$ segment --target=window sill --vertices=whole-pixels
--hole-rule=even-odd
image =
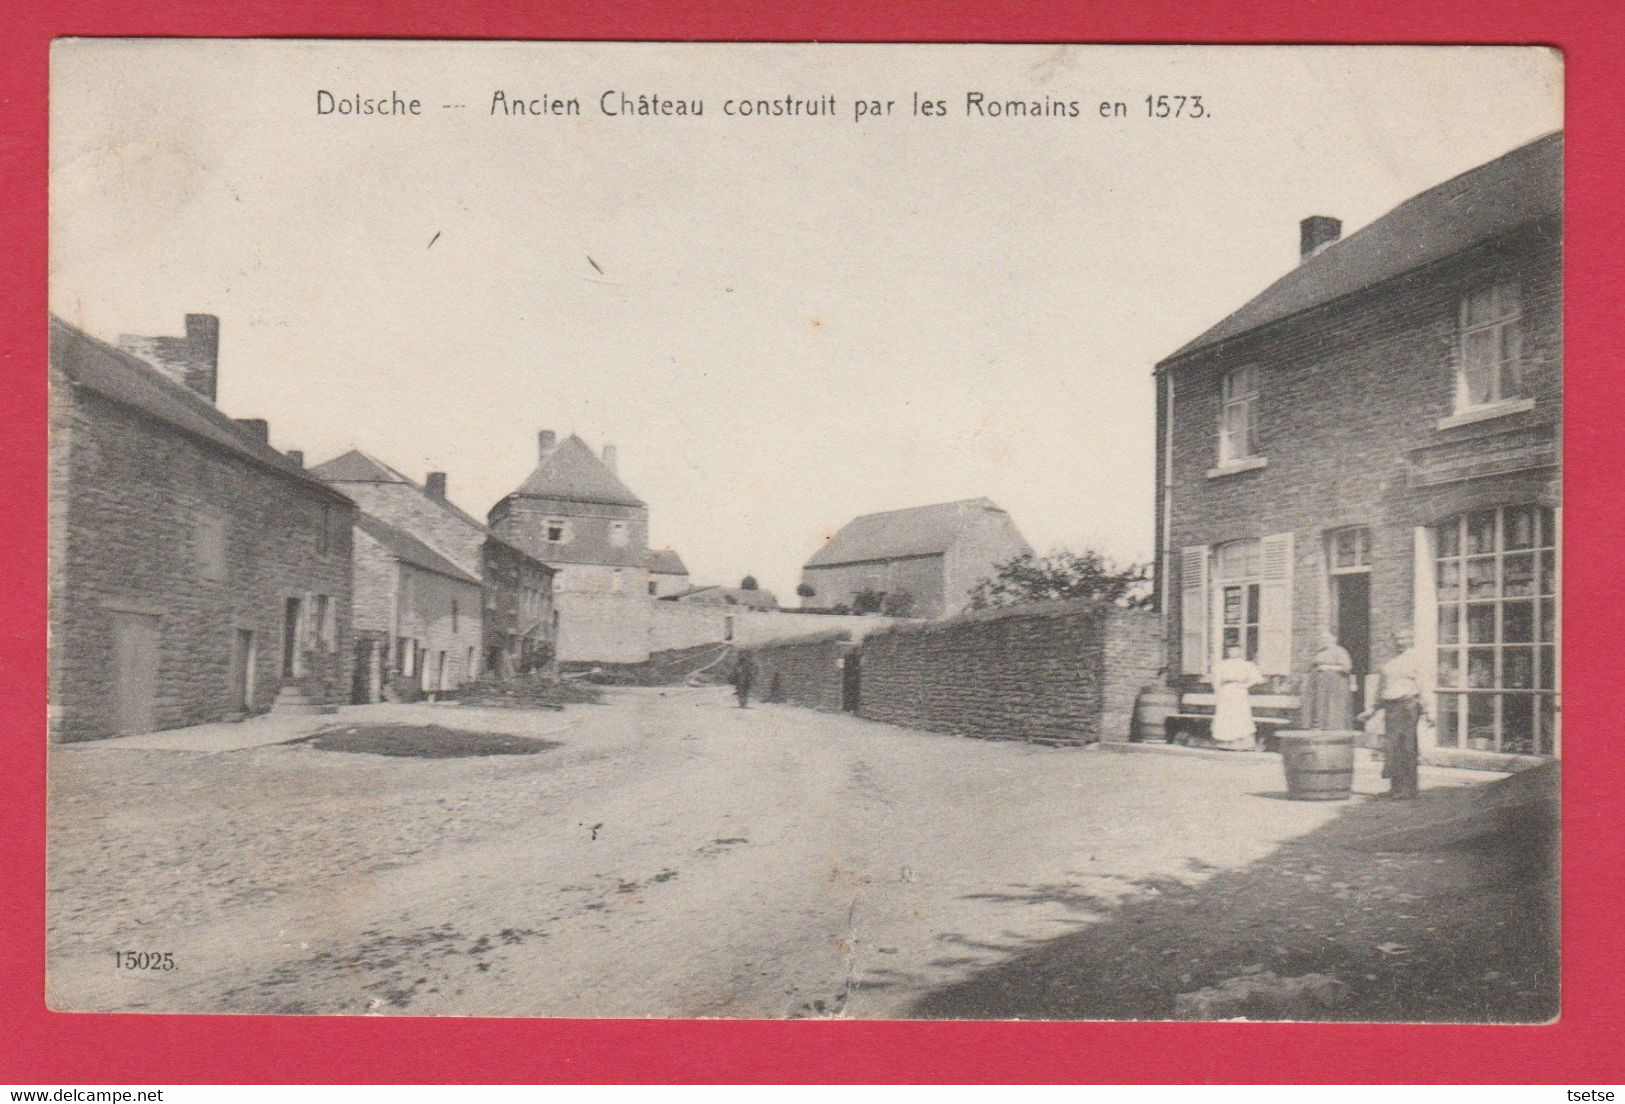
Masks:
[[[1470,408],[1440,419],[1437,424],[1437,429],[1444,430],[1530,411],[1535,407],[1535,401],[1531,397],[1501,401],[1496,403]]]
[[[1260,456],[1254,456],[1242,460],[1228,461],[1208,470],[1206,474],[1208,479],[1216,479],[1248,471],[1258,470],[1267,466],[1267,458]]]

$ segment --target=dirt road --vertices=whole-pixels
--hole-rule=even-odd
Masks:
[[[606,704],[550,713],[415,706],[441,724],[543,736],[559,745],[538,755],[420,760],[334,752],[296,744],[210,754],[72,746],[52,749],[49,887],[49,1003],[58,1010],[640,1016],[953,1015],[945,995],[1163,893],[1250,869],[1290,841],[1327,826],[1356,806],[1279,801],[1280,767],[985,742],[928,734],[780,705],[737,710],[724,689],[615,690]],[[117,950],[173,953],[173,970],[130,970],[114,964]],[[1021,1015],[978,992],[961,1014]],[[1189,985],[1210,984],[1228,964],[1217,962]],[[1486,780],[1435,774],[1434,786]],[[1067,1014],[1051,1002],[1033,1015]]]

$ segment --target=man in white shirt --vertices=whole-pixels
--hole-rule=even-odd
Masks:
[[[1414,649],[1414,636],[1408,628],[1395,631],[1393,639],[1398,653],[1381,667],[1379,694],[1387,743],[1383,776],[1390,780],[1389,797],[1398,800],[1414,799],[1418,793],[1418,758],[1417,723],[1423,712],[1420,661]]]

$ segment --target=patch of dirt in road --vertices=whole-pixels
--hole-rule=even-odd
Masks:
[[[1364,801],[1328,824],[1247,867],[1215,874],[1194,885],[1174,879],[1145,879],[1119,903],[1080,892],[1070,904],[1083,924],[1075,933],[1004,951],[1005,960],[923,997],[911,1011],[924,1018],[1171,1019],[1208,1004],[1199,995],[1244,990],[1238,978],[1317,979],[1316,1000],[1298,1002],[1286,1016],[1268,1001],[1237,1004],[1226,1015],[1310,1020],[1541,1023],[1558,1014],[1558,892],[1555,802],[1501,801],[1494,786],[1427,792],[1416,802]],[[1012,887],[1036,905],[1051,905],[1067,896],[1054,886]],[[948,948],[960,938],[947,932],[938,937]]]
[[[455,758],[479,756],[535,754],[562,746],[559,742],[502,733],[484,732],[445,728],[437,725],[390,724],[353,726],[323,730],[299,742],[320,750],[418,758]]]

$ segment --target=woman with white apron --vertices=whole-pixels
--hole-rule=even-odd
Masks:
[[[1212,738],[1219,748],[1226,750],[1254,750],[1256,727],[1251,709],[1249,689],[1265,681],[1265,677],[1256,665],[1244,658],[1239,645],[1231,645],[1225,648],[1225,657],[1216,664],[1213,677],[1215,689],[1215,712],[1212,727]]]

